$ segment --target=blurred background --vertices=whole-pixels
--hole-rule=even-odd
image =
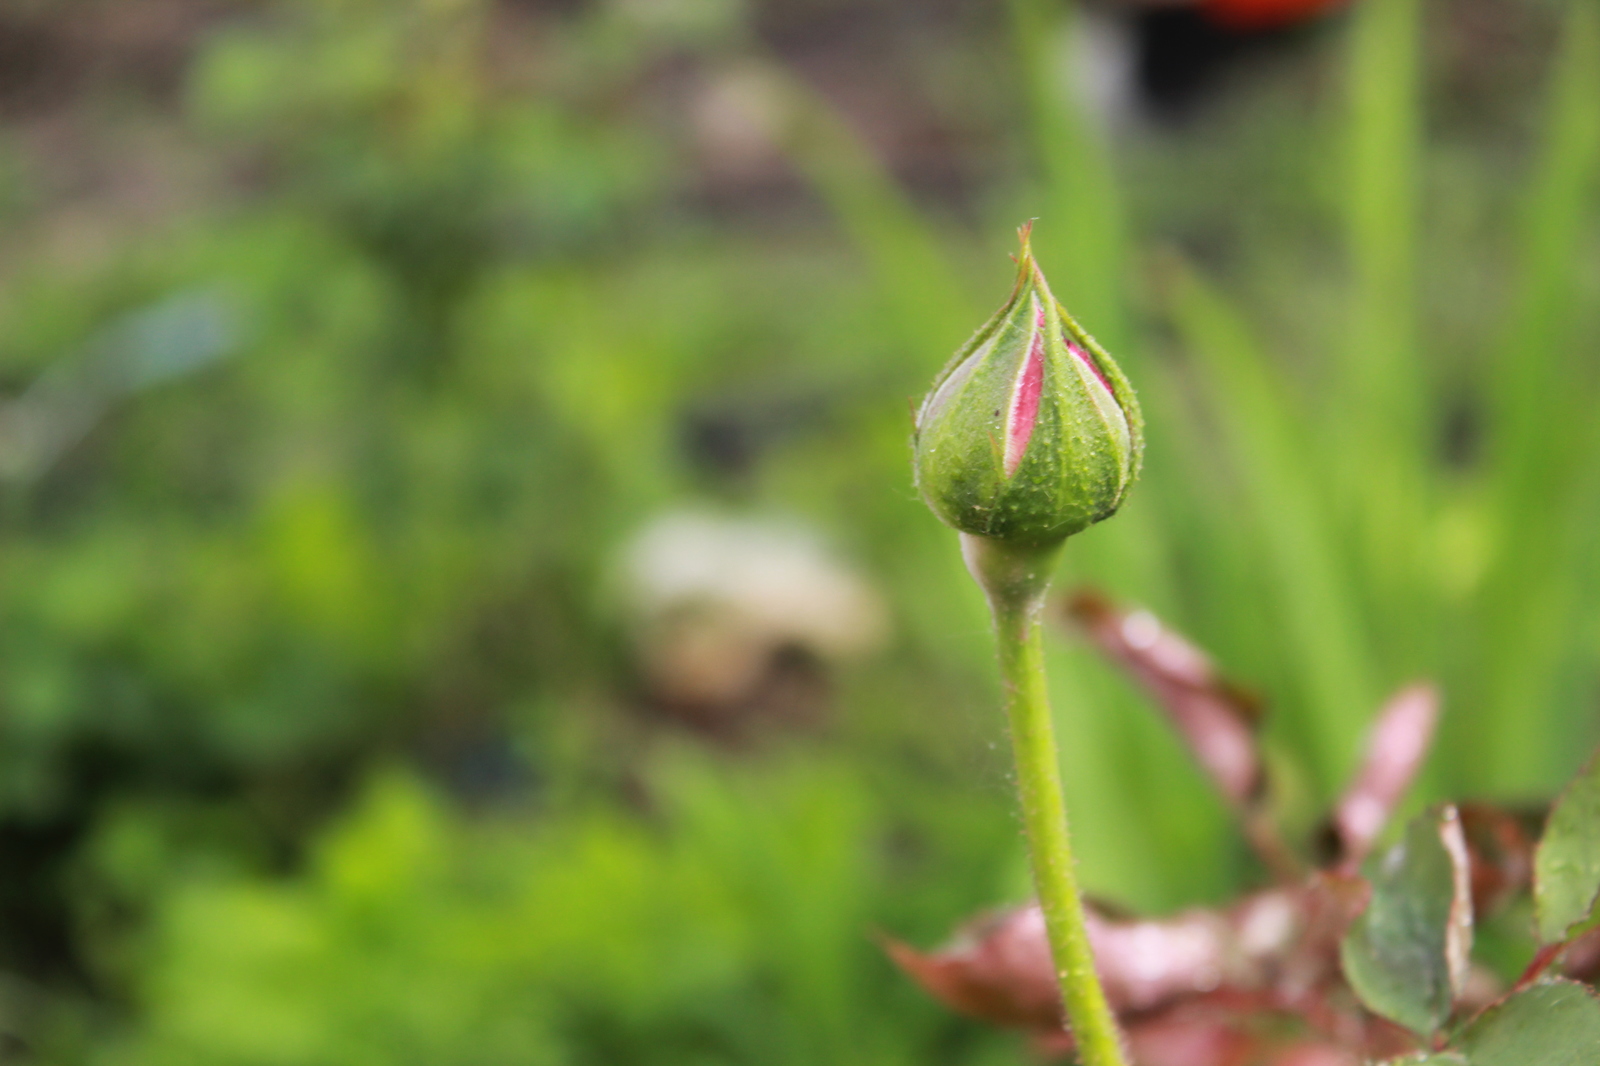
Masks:
[[[1060,579],[1154,609],[1265,699],[1280,818],[1305,835],[1349,771],[1372,710],[1402,682],[1435,677],[1446,695],[1442,738],[1417,797],[1546,797],[1600,736],[1600,360],[1600,17],[1585,0],[1204,0],[1203,4],[954,0],[4,0],[0,24],[0,1062],[180,1066],[1005,1064],[1030,1061],[1022,1041],[945,1013],[883,959],[878,934],[931,945],[968,914],[1028,895],[984,610],[955,547],[910,486],[908,404],[1010,289],[1014,228],[1027,218],[1056,292],[1128,369],[1150,423],[1146,473],[1122,515],[1074,540]],[[1052,679],[1084,880],[1100,897],[1151,913],[1220,900],[1261,878],[1222,805],[1144,701],[1063,628],[1051,636]]]

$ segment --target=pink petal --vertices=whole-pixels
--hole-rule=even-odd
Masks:
[[[1035,325],[1028,352],[1018,377],[1007,419],[1004,463],[1006,476],[1013,476],[1020,465],[1035,428],[1042,391],[1045,348],[1043,311],[1035,305]]]

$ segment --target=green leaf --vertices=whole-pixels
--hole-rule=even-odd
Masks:
[[[1470,1066],[1591,1066],[1600,1061],[1600,1002],[1584,986],[1568,981],[1557,981],[1533,987],[1484,1013],[1463,1035],[1459,1045]]]
[[[1409,823],[1402,839],[1382,857],[1372,875],[1373,893],[1370,904],[1350,929],[1341,945],[1341,959],[1347,979],[1367,1008],[1427,1037],[1445,1023],[1465,977],[1473,930],[1466,848],[1456,808],[1446,806],[1425,812]]]
[[[1600,753],[1596,754],[1566,789],[1553,808],[1535,856],[1535,900],[1540,940],[1553,944],[1565,940],[1573,926],[1589,917],[1600,894]]]

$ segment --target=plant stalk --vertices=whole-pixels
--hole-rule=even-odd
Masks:
[[[1034,879],[1066,1013],[1083,1066],[1126,1066],[1120,1034],[1096,971],[1079,892],[1059,769],[1059,759],[1045,681],[1040,615],[1061,544],[1030,549],[964,533],[963,550],[969,569],[988,597],[994,622],[1017,776],[1017,786]]]

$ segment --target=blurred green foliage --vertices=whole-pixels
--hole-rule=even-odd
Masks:
[[[1285,819],[1307,829],[1348,768],[1367,718],[1386,691],[1421,673],[1444,683],[1446,734],[1424,795],[1540,795],[1569,773],[1592,741],[1600,623],[1589,538],[1600,501],[1594,347],[1600,42],[1590,8],[1573,2],[1543,90],[1523,94],[1534,151],[1507,152],[1500,129],[1430,127],[1429,33],[1414,0],[1367,0],[1297,57],[1313,89],[1281,70],[1188,128],[1109,138],[1065,93],[1076,26],[1054,2],[1015,0],[964,53],[968,84],[997,85],[991,179],[965,213],[910,195],[825,90],[761,41],[762,10],[709,0],[582,5],[533,18],[481,0],[284,0],[228,10],[183,65],[171,163],[197,186],[155,225],[89,215],[94,240],[36,222],[63,216],[20,138],[0,141],[0,218],[15,250],[0,281],[0,447],[0,965],[0,1025],[27,1060],[94,1063],[1015,1062],[1021,1049],[927,1004],[876,952],[873,929],[930,942],[965,914],[1027,891],[1004,775],[984,611],[947,534],[909,488],[906,405],[1005,290],[1011,226],[1037,214],[1036,246],[1063,299],[1130,370],[1151,423],[1147,472],[1124,515],[1074,542],[1067,573],[1153,607],[1269,696]],[[804,519],[884,590],[895,632],[886,651],[830,670],[827,722],[795,737],[774,726],[735,743],[695,736],[650,699],[615,585],[620,546],[656,515],[683,505]],[[1057,641],[1051,663],[1084,878],[1094,891],[1148,909],[1218,898],[1255,875],[1220,804],[1139,698],[1071,641]],[[686,137],[660,100],[682,70],[748,87],[790,185],[771,214],[708,207]],[[27,420],[80,422],[50,452]],[[696,452],[696,418],[744,443]]]
[[[104,1062],[286,1063],[431,1062],[491,1063],[624,1062],[648,1063],[985,1061],[1005,1044],[966,1032],[904,985],[867,935],[873,924],[906,920],[905,904],[859,775],[836,763],[792,762],[754,774],[709,766],[701,755],[667,752],[650,774],[661,804],[647,824],[597,805],[533,827],[521,819],[465,823],[409,775],[380,774],[347,817],[320,842],[304,875],[290,885],[218,879],[189,882],[168,901],[159,933],[162,947],[143,987],[153,1007],[138,1041],[109,1051]]]

